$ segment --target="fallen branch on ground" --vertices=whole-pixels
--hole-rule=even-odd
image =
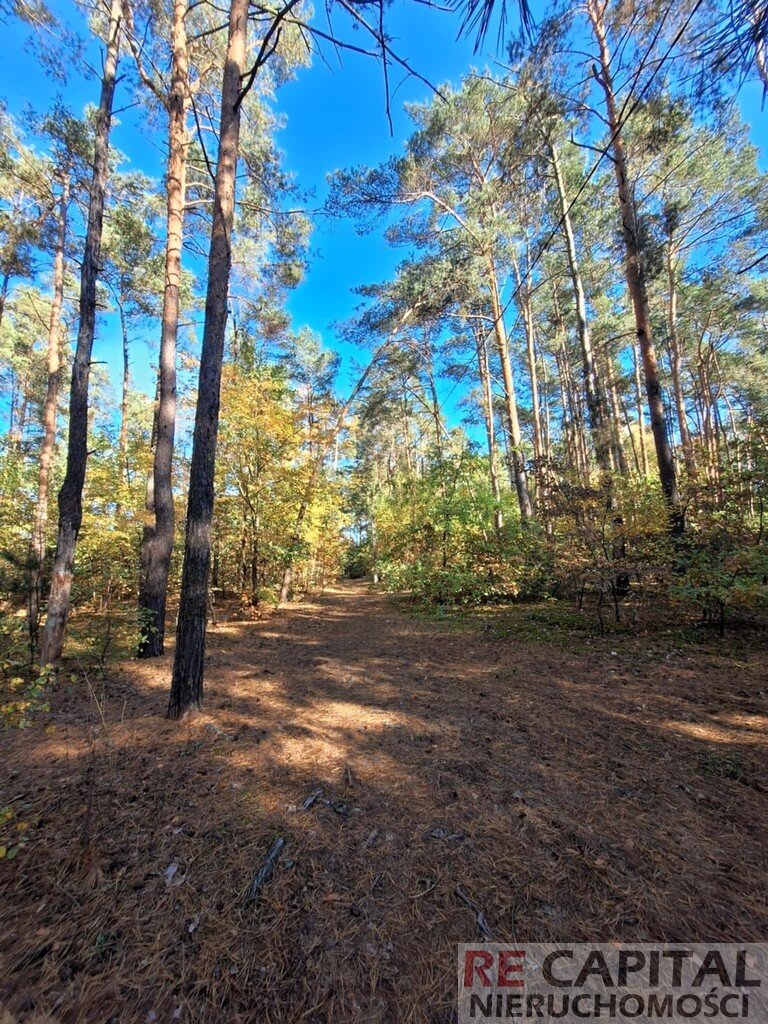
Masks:
[[[280,837],[274,843],[264,863],[260,868],[252,880],[245,898],[246,905],[256,899],[264,885],[269,879],[286,845],[285,839]]]
[[[311,792],[302,805],[302,810],[309,810],[319,798],[323,795],[323,791],[322,787],[318,787]]]
[[[475,912],[475,918],[481,935],[486,939],[490,940],[492,937],[492,933],[486,917],[482,910],[460,887],[456,887],[455,892],[456,896],[471,909]]]

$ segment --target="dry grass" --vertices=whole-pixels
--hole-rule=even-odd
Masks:
[[[457,893],[458,888],[483,911],[494,939],[758,940],[768,933],[765,649],[741,655],[737,672],[727,657],[676,652],[644,662],[597,644],[588,656],[538,642],[451,632],[405,616],[358,584],[259,622],[223,622],[211,630],[206,714],[179,726],[163,720],[170,661],[122,664],[102,686],[64,685],[54,696],[50,730],[3,736],[9,774],[0,801],[29,823],[27,845],[12,862],[1,862],[0,998],[13,1020],[71,1022],[193,1021],[197,1024],[449,1023],[453,1018],[455,945],[480,936],[475,912]],[[249,882],[278,836],[286,839],[286,850],[257,901],[244,903]],[[306,811],[301,804],[320,786],[323,795]]]

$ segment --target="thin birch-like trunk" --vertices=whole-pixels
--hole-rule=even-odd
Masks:
[[[109,141],[123,11],[122,0],[112,0],[99,104],[96,116],[93,174],[90,189],[86,236],[81,268],[80,305],[80,320],[70,388],[68,446],[65,478],[59,494],[59,523],[47,617],[40,650],[40,666],[57,666],[61,658],[69,613],[77,541],[82,521],[82,497],[86,471],[87,456],[90,367],[96,320],[97,281],[99,275],[106,185],[108,176]]]

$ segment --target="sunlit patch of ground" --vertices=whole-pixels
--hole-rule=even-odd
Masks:
[[[184,1020],[202,1024],[360,1024],[447,1024],[452,1020],[455,944],[479,938],[475,915],[457,895],[458,887],[482,908],[495,939],[760,939],[768,931],[765,647],[739,645],[737,682],[727,647],[698,651],[657,635],[652,647],[600,637],[581,649],[537,619],[486,628],[493,615],[465,618],[459,627],[408,615],[358,583],[254,622],[222,620],[209,632],[206,711],[178,725],[164,720],[172,658],[119,664],[100,682],[65,683],[52,697],[52,713],[35,730],[3,736],[8,773],[0,800],[16,815],[3,829],[22,823],[25,843],[13,861],[0,861],[0,999],[17,1020],[146,1022]],[[247,886],[279,836],[286,849],[257,902],[245,904]]]

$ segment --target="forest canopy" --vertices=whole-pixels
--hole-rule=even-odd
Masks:
[[[764,511],[768,451],[768,179],[758,145],[765,114],[746,115],[745,92],[766,91],[766,5],[759,0],[656,3],[613,0],[527,5],[505,12],[488,2],[424,12],[469,35],[479,52],[451,81],[433,81],[390,32],[388,5],[334,0],[325,21],[299,0],[279,5],[112,1],[104,4],[6,5],[3,15],[27,36],[27,57],[62,82],[56,100],[45,107],[10,94],[0,113],[0,586],[8,722],[23,720],[65,658],[131,651],[144,659],[162,655],[177,623],[170,714],[176,718],[202,703],[206,626],[221,605],[250,618],[348,574],[438,609],[529,601],[570,602],[607,628],[663,613],[716,623],[763,621],[768,595]],[[416,83],[420,99],[406,102],[407,132],[394,132],[380,161],[326,167],[321,194],[312,195],[295,153],[284,151],[282,98],[311,68],[343,57],[371,63],[382,77],[381,134],[401,122],[399,87]],[[319,260],[314,238],[350,228],[380,247],[392,272],[381,278],[349,258],[343,272],[355,288],[344,320],[299,322],[292,305]],[[113,135],[129,111],[137,120],[120,152]],[[146,146],[161,155],[162,173],[141,170]]]
[[[475,1021],[708,1020],[737,1012],[744,1024],[767,1024],[768,648],[768,0],[78,0],[0,0],[0,726],[0,1024],[471,1024]]]

